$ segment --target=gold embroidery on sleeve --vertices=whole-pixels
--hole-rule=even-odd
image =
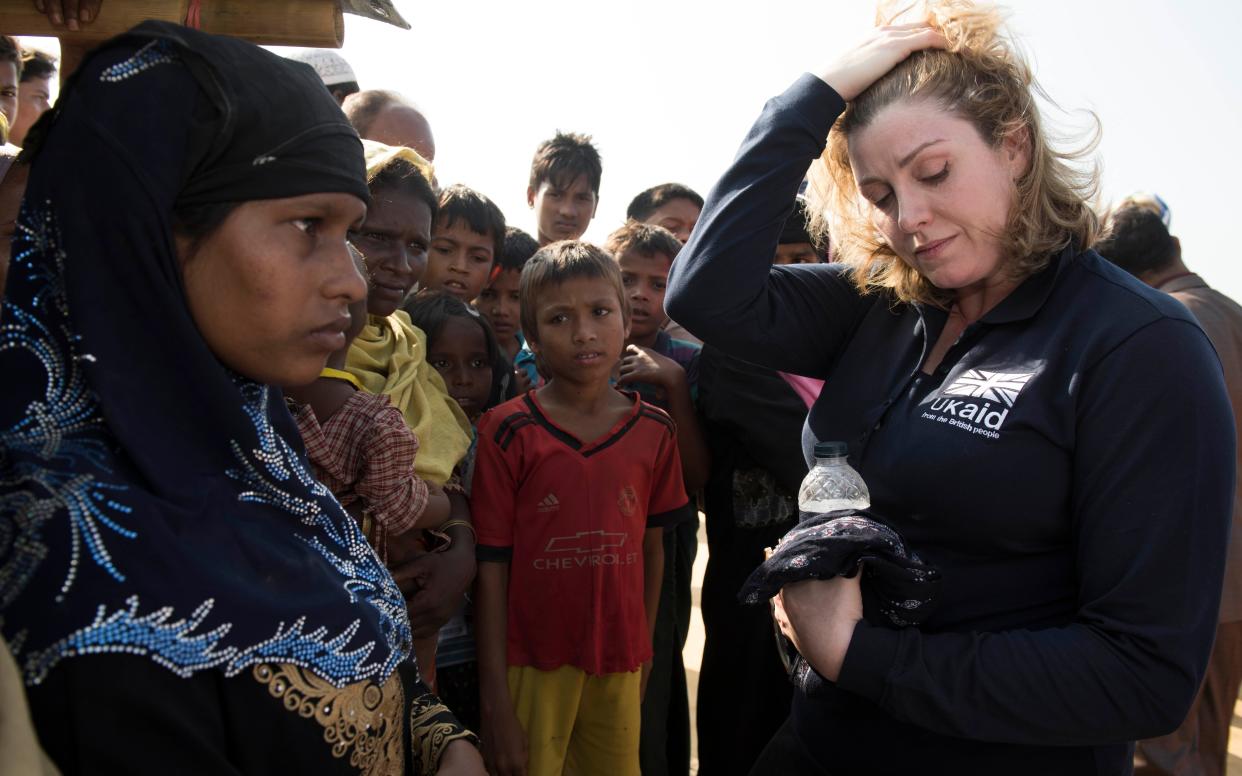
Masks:
[[[367,776],[380,776],[404,773],[403,715],[404,697],[401,680],[394,672],[383,686],[367,681],[338,688],[311,672],[289,664],[259,664],[254,669],[254,677],[266,686],[270,694],[281,701],[285,709],[308,719],[312,718],[324,728],[324,741],[331,745],[332,756],[339,758],[349,754],[349,763]]]
[[[425,694],[414,699],[410,712],[410,726],[415,774],[432,774],[438,770],[440,759],[449,744],[460,739],[468,739],[477,746],[477,737],[470,731],[462,727],[434,694]]]

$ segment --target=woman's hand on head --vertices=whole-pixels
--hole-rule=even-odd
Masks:
[[[791,640],[797,650],[818,673],[830,681],[837,681],[850,643],[855,625],[862,619],[863,610],[860,584],[861,573],[851,578],[837,577],[827,580],[807,580],[786,585],[773,600],[775,619],[783,634]]]
[[[914,52],[931,48],[946,48],[947,42],[941,33],[922,22],[879,27],[864,41],[815,74],[832,88],[846,101],[851,101]]]

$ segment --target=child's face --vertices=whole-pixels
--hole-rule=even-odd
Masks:
[[[516,270],[503,270],[490,284],[486,286],[475,301],[475,306],[491,325],[502,347],[509,348],[515,341],[520,328],[520,309],[519,296],[520,272]]]
[[[540,246],[562,240],[577,240],[584,234],[596,211],[598,201],[586,175],[582,174],[574,179],[568,187],[560,188],[549,180],[544,180],[536,187],[528,188],[528,204],[534,209],[537,223],[537,235]]]
[[[685,198],[677,198],[669,201],[654,211],[645,219],[645,223],[654,224],[661,226],[673,233],[678,240],[684,244],[689,238],[692,231],[698,220],[701,210],[695,203]]]
[[[808,264],[819,263],[820,259],[813,246],[809,243],[785,243],[778,245],[773,263],[777,265]]]
[[[455,315],[447,319],[428,351],[427,362],[440,373],[452,398],[459,404],[468,417],[475,418],[484,411],[491,392],[493,374],[482,326],[475,320]]]
[[[535,299],[538,342],[527,333],[531,349],[541,357],[544,368],[554,378],[577,384],[607,383],[624,347],[629,328],[625,321],[622,303],[613,284],[604,278],[577,277],[543,289]]]
[[[400,190],[382,189],[372,192],[372,202],[364,223],[351,238],[353,245],[362,253],[368,276],[368,313],[385,318],[395,311],[423,273],[426,266],[431,227],[431,210],[427,202]]]
[[[493,264],[495,245],[492,235],[474,232],[463,218],[458,218],[449,225],[438,219],[433,230],[426,271],[422,280],[422,287],[431,290],[444,290],[468,303],[477,297],[484,287]]]
[[[641,343],[654,338],[667,319],[663,305],[668,276],[671,265],[671,258],[661,253],[650,257],[644,256],[634,251],[628,251],[618,259],[626,293],[630,301],[631,313],[631,340]]]

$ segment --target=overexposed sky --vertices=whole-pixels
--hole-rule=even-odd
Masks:
[[[706,194],[727,164],[766,99],[784,89],[800,73],[830,60],[869,30],[875,5],[861,0],[764,0],[746,3],[699,0],[634,0],[624,3],[543,0],[430,3],[398,0],[397,6],[415,28],[410,32],[347,16],[344,53],[365,87],[398,89],[422,107],[434,127],[439,181],[471,185],[496,200],[511,223],[533,232],[533,219],[524,198],[534,146],[558,129],[592,133],[602,153],[604,165],[599,211],[586,237],[599,242],[622,221],[628,200],[647,186],[676,179]],[[1104,195],[1109,201],[1141,188],[1159,193],[1171,205],[1173,230],[1182,240],[1188,264],[1220,289],[1242,301],[1242,250],[1234,233],[1235,188],[1242,182],[1242,160],[1237,149],[1242,133],[1242,4],[1234,2],[1180,2],[1149,0],[1011,0],[1010,26],[1032,57],[1044,89],[1066,111],[1048,116],[1056,126],[1085,128],[1083,109],[1095,110],[1103,124]]]
[[[767,98],[780,92],[802,72],[826,63],[868,32],[875,6],[864,0],[763,0],[748,3],[699,0],[634,0],[624,3],[594,3],[581,0],[479,0],[469,3],[396,1],[415,29],[408,31],[347,15],[344,53],[364,87],[402,91],[428,114],[436,137],[438,178],[442,184],[463,183],[483,191],[500,205],[509,222],[533,233],[533,217],[524,200],[531,156],[537,144],[559,129],[593,134],[604,162],[600,207],[586,237],[599,242],[623,220],[626,205],[641,189],[666,181],[681,181],[705,195],[731,159],[743,135]],[[1044,113],[1052,125],[1079,133],[1089,125],[1083,110],[1094,110],[1102,122],[1103,193],[1106,203],[1140,189],[1158,192],[1172,206],[1172,231],[1181,238],[1187,263],[1221,290],[1242,301],[1242,251],[1234,234],[1235,189],[1242,180],[1242,62],[1236,30],[1242,29],[1242,2],[1143,0],[1009,0],[1010,26],[1033,60],[1040,82],[1063,110]]]

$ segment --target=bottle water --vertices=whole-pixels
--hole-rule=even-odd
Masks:
[[[852,512],[867,509],[870,505],[870,497],[868,489],[860,474],[847,463],[848,446],[844,441],[818,442],[814,448],[816,462],[804,479],[799,491],[798,501],[802,518],[834,512]]]

